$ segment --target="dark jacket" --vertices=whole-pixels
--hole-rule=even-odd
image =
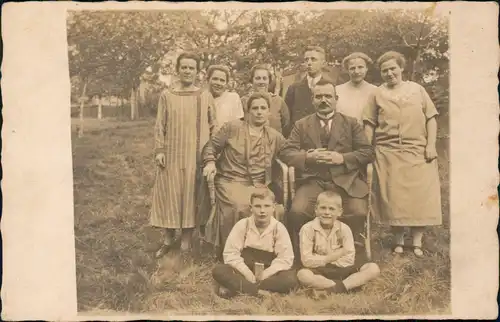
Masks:
[[[316,114],[309,115],[296,122],[279,156],[285,163],[296,168],[298,180],[331,180],[338,186],[344,189],[348,195],[358,198],[364,198],[368,193],[366,170],[367,165],[373,161],[375,156],[373,147],[368,141],[361,126],[356,119],[336,112],[333,118],[328,147],[328,151],[335,151],[342,154],[344,158],[344,165],[322,165],[306,163],[306,150],[322,147],[320,140],[320,121]]]
[[[301,80],[290,85],[286,93],[285,98],[285,102],[289,108],[290,116],[290,123],[293,125],[297,121],[308,115],[315,113],[315,109],[312,103],[312,92],[308,85],[307,76]],[[331,79],[324,75],[320,78],[322,78]],[[288,132],[284,135],[287,136]]]

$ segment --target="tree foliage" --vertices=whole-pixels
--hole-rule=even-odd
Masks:
[[[71,12],[68,17],[68,50],[71,76],[77,76],[83,83],[88,82],[88,94],[103,94],[124,95],[139,86],[141,77],[148,66],[157,72],[159,63],[168,51],[180,49],[196,51],[202,58],[204,67],[214,63],[222,63],[231,67],[238,87],[243,90],[248,82],[248,71],[254,63],[267,63],[277,69],[296,70],[301,64],[302,52],[307,45],[319,45],[325,48],[328,61],[338,62],[351,52],[361,51],[369,55],[374,60],[387,50],[398,50],[407,57],[406,77],[422,83],[427,75],[434,72],[446,84],[449,69],[447,17],[435,16],[431,11],[385,10],[335,10],[313,11],[273,10],[172,10],[164,11],[80,11]],[[377,84],[381,82],[377,71],[372,67],[367,79]],[[152,93],[161,89],[156,80],[152,80]],[[338,81],[346,80],[345,74]]]

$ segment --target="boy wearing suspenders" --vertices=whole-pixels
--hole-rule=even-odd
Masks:
[[[273,217],[275,205],[275,195],[267,188],[256,188],[250,197],[251,216],[243,219],[236,223],[228,236],[223,253],[224,264],[217,265],[213,271],[213,277],[219,286],[218,295],[227,298],[240,293],[256,296],[265,294],[269,292],[287,293],[298,286],[296,272],[291,269],[294,257],[291,241],[285,226]]]

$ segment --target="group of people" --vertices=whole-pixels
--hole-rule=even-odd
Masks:
[[[183,253],[190,249],[193,230],[198,226],[206,241],[218,247],[219,264],[213,269],[213,276],[219,285],[218,295],[227,297],[240,293],[255,295],[271,292],[287,293],[301,284],[311,290],[321,290],[324,294],[345,292],[363,285],[379,275],[379,267],[367,259],[362,250],[365,219],[368,214],[368,195],[372,193],[373,216],[380,222],[391,226],[394,234],[393,253],[403,254],[405,233],[408,228],[412,238],[411,249],[416,257],[424,256],[422,241],[425,226],[441,225],[441,201],[436,148],[437,110],[423,87],[416,83],[403,80],[404,55],[392,51],[381,55],[376,62],[384,83],[377,87],[365,81],[366,72],[374,62],[366,55],[358,52],[345,57],[342,64],[351,79],[338,87],[321,71],[325,63],[325,51],[320,47],[315,46],[304,49],[304,63],[307,67],[307,77],[289,87],[284,99],[268,91],[272,75],[265,65],[255,65],[249,73],[252,91],[240,99],[237,93],[226,91],[231,72],[224,66],[214,65],[207,69],[208,91],[192,85],[201,65],[197,54],[183,53],[177,58],[176,67],[180,80],[179,86],[163,91],[159,101],[155,131],[155,157],[157,168],[151,213],[151,225],[165,229],[165,237],[155,256],[161,258],[178,245]],[[297,189],[283,223],[276,219],[277,197],[273,191],[274,164],[278,160],[295,169],[297,174]],[[214,183],[215,205],[208,203],[206,184],[209,180]],[[174,239],[177,228],[181,230],[180,241]],[[372,187],[368,186],[368,176],[372,176]]]

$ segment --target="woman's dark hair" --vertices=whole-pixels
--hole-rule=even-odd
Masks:
[[[218,70],[224,72],[226,75],[226,82],[229,82],[230,78],[230,72],[228,68],[226,66],[222,65],[212,65],[208,67],[207,72],[207,80],[209,80],[214,72]]]
[[[273,78],[270,70],[266,65],[262,64],[257,64],[252,67],[250,71],[250,83],[252,83],[256,71],[259,70],[263,70],[267,71],[269,79],[269,84],[271,84]]]
[[[198,71],[200,71],[200,67],[201,61],[200,57],[196,54],[191,52],[183,52],[177,57],[176,64],[176,71],[179,72],[180,64],[181,60],[184,59],[191,59],[196,61],[197,72]]]
[[[388,51],[380,56],[377,60],[377,66],[380,70],[380,66],[384,63],[390,60],[394,59],[399,66],[399,67],[404,69],[406,64],[406,60],[403,54],[400,53],[395,51]]]
[[[249,111],[251,104],[254,100],[263,98],[267,103],[269,109],[271,104],[270,99],[270,97],[268,93],[264,93],[256,92],[249,96],[246,106],[246,110]]]

